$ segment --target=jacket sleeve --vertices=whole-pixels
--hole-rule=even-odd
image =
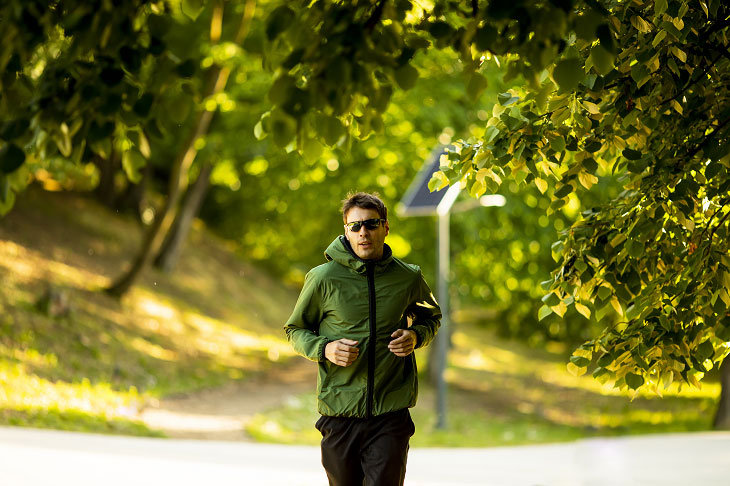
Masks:
[[[417,338],[416,348],[422,347],[428,345],[433,339],[439,328],[442,314],[439,306],[419,269],[413,297],[413,301],[406,312],[412,317],[413,321],[410,329],[416,332]]]
[[[284,327],[287,338],[297,353],[313,361],[325,361],[324,350],[329,341],[326,337],[319,336],[318,331],[320,323],[323,317],[322,298],[319,279],[310,272],[306,275],[304,285],[291,315]]]

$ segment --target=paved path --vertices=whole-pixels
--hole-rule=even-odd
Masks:
[[[326,479],[319,463],[319,450],[315,447],[270,445],[249,443],[119,437],[30,429],[0,427],[0,486],[100,486],[185,485],[244,486],[265,486],[326,485]],[[591,439],[568,444],[480,449],[414,449],[410,452],[406,486],[661,486],[727,486],[730,482],[730,432],[647,436],[615,439]]]

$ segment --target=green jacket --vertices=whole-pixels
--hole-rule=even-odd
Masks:
[[[408,328],[408,317],[412,318],[411,330],[417,333],[417,347],[424,346],[431,342],[440,324],[441,312],[418,266],[408,264],[394,257],[387,244],[384,248],[384,256],[380,261],[366,262],[356,257],[344,235],[332,241],[325,253],[328,262],[314,268],[307,274],[303,288],[291,316],[284,327],[289,341],[300,355],[319,363],[317,387],[319,413],[323,415],[366,418],[414,406],[417,398],[417,372],[415,354],[399,358],[387,348],[394,330]],[[333,364],[324,357],[325,344],[341,338],[346,338],[358,341],[359,355],[351,365],[344,367]]]

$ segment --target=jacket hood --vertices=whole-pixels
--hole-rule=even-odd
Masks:
[[[365,273],[368,261],[360,258],[356,255],[345,235],[339,235],[328,247],[325,252],[325,258],[329,261],[334,261],[342,265],[352,269],[358,273]],[[376,267],[386,267],[393,259],[391,248],[386,244],[384,244],[383,256],[380,260],[374,261]]]

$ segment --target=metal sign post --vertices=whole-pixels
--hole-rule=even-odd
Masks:
[[[446,398],[447,390],[444,374],[447,362],[448,346],[450,327],[448,280],[450,258],[449,253],[449,215],[451,208],[459,193],[460,189],[458,185],[432,192],[428,190],[428,183],[433,173],[439,170],[441,154],[446,153],[446,147],[440,146],[434,150],[409,188],[397,209],[400,216],[416,216],[437,215],[438,246],[437,257],[437,299],[442,312],[442,316],[440,329],[436,336],[436,344],[435,361],[432,365],[436,371],[436,411],[437,419],[436,428],[443,429],[447,427],[446,414]]]
[[[485,195],[477,200],[465,201],[454,205],[460,191],[459,183],[435,192],[429,192],[428,184],[433,174],[440,169],[440,156],[445,154],[448,147],[438,146],[424,163],[423,167],[410,186],[397,209],[398,214],[405,217],[437,215],[438,248],[437,255],[437,299],[442,312],[441,326],[436,338],[436,353],[434,367],[436,371],[436,401],[437,429],[445,429],[447,425],[446,401],[447,389],[444,374],[447,362],[450,327],[449,274],[450,270],[450,213],[461,212],[481,206],[504,206],[505,198],[500,195]]]

